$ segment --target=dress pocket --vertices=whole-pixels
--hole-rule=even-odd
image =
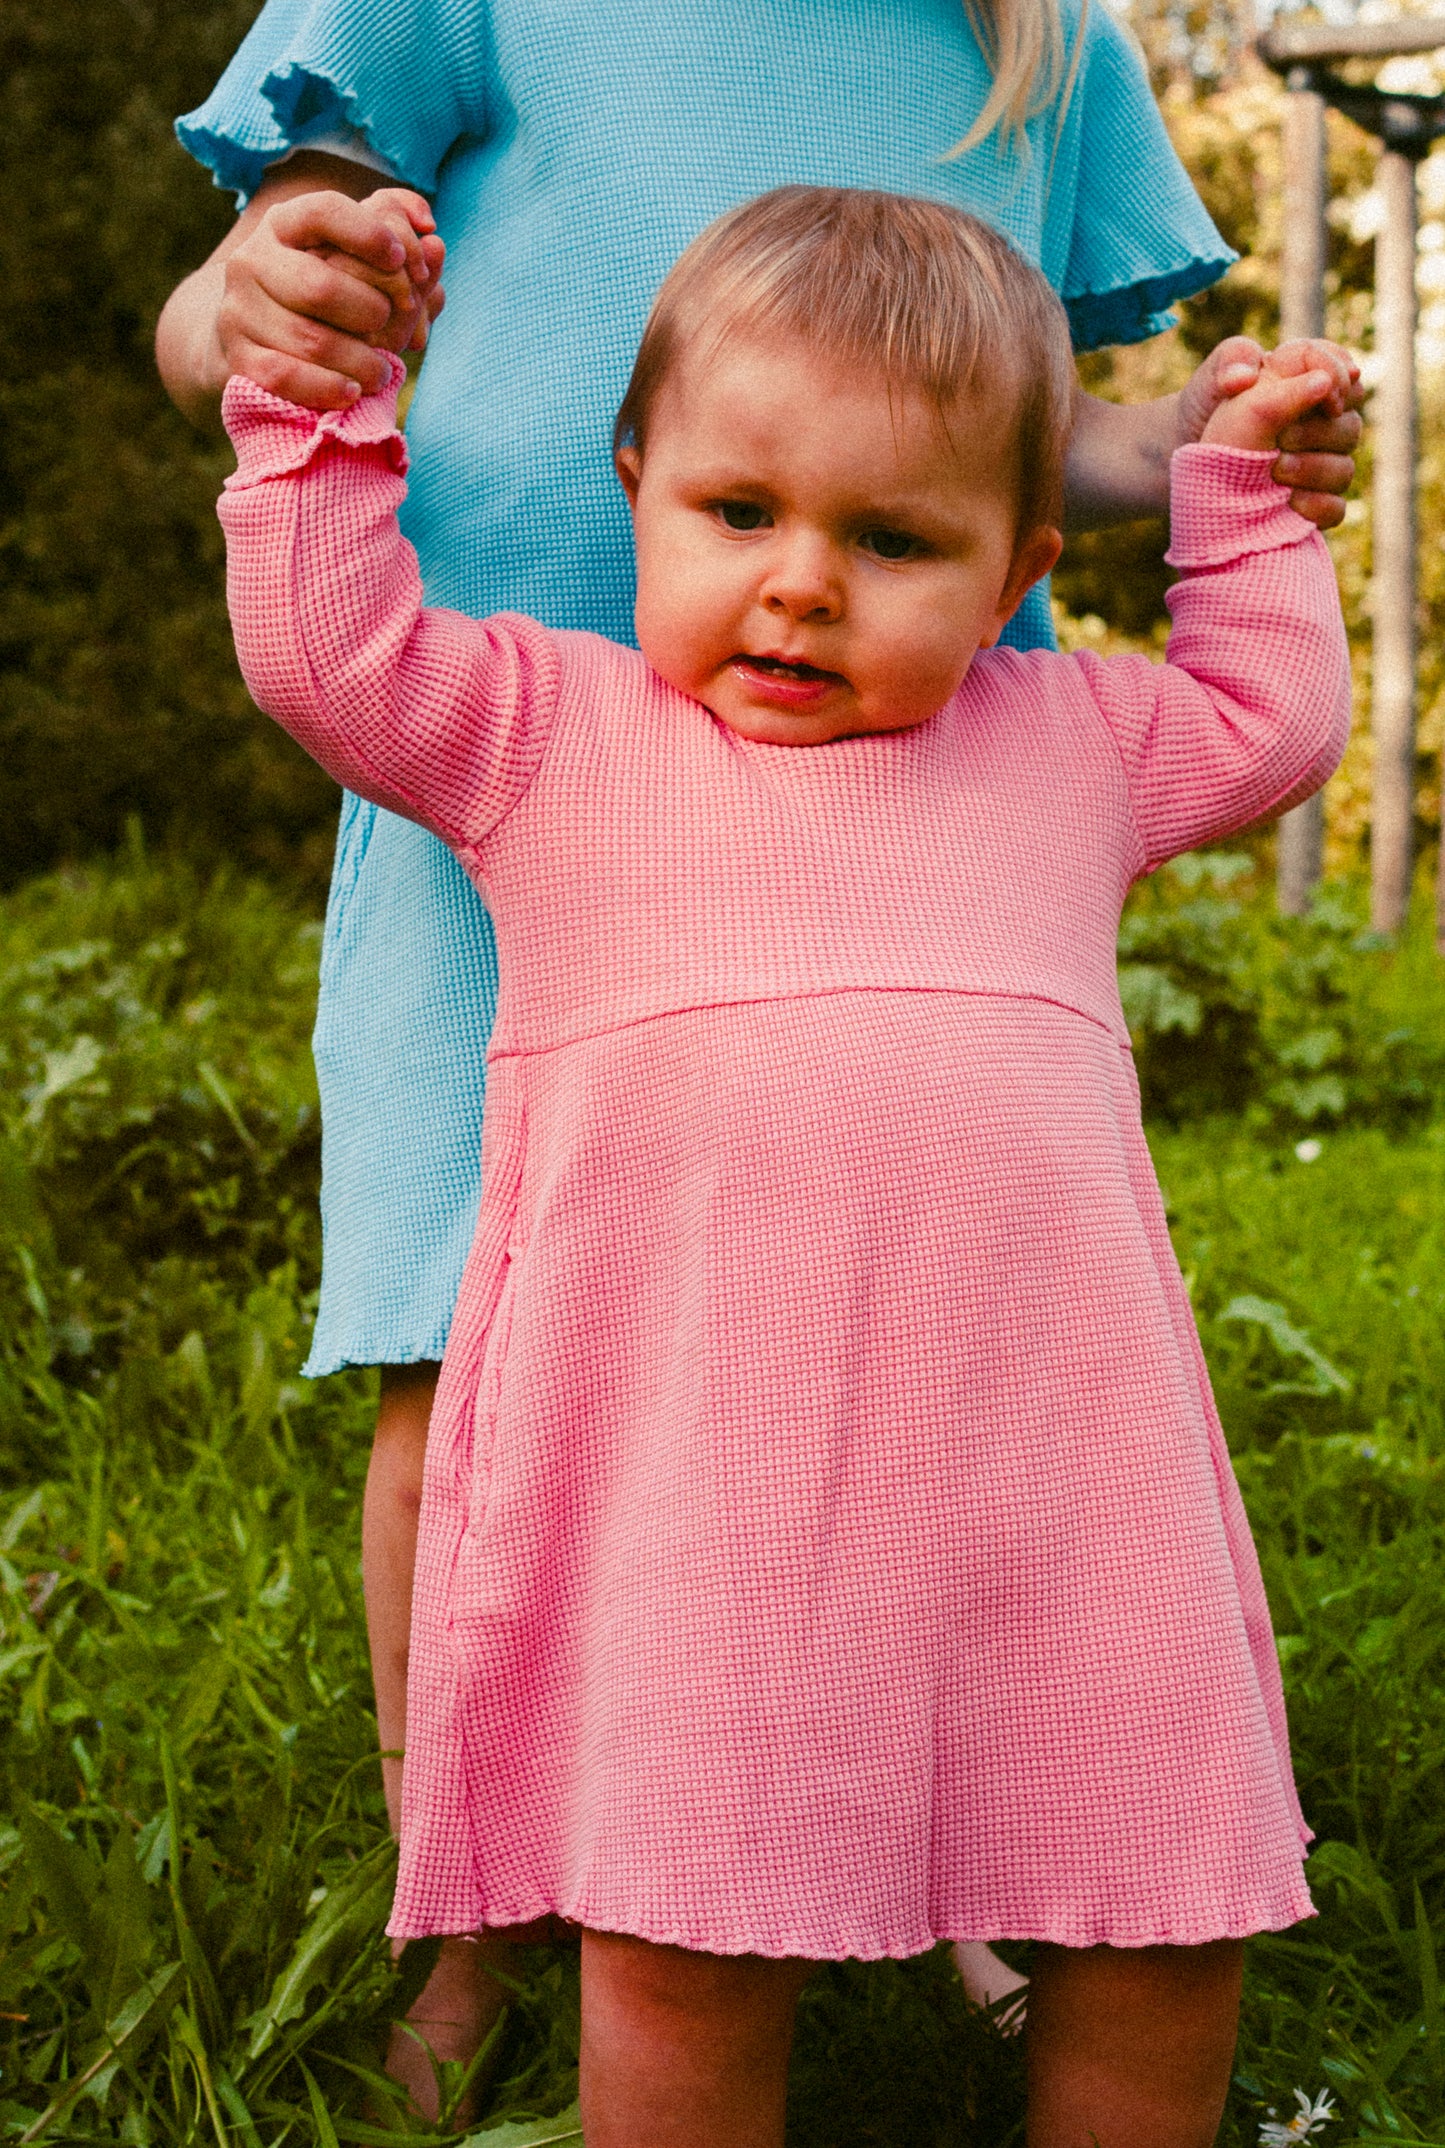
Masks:
[[[471,1471],[467,1507],[467,1525],[470,1535],[479,1535],[485,1523],[503,1379],[511,1333],[517,1271],[516,1257],[508,1250],[495,1309],[487,1332],[474,1407]]]

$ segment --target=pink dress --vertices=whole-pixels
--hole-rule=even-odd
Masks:
[[[1202,447],[1176,457],[1171,662],[984,653],[957,698],[920,729],[799,750],[740,741],[626,650],[589,635],[422,609],[415,560],[394,524],[405,456],[384,397],[322,420],[233,382],[226,410],[241,462],[223,504],[237,645],[254,696],[347,786],[441,833],[485,892],[501,945],[501,1001],[491,1045],[482,1209],[432,1421],[417,1578],[401,1868],[392,1931],[405,1936],[525,1922],[547,1913],[704,1950],[818,1957],[909,1955],[944,1937],[1040,1937],[1071,1945],[1189,1943],[1287,1925],[1310,1909],[1269,1614],[1143,1137],[1113,954],[1123,895],[1148,866],[1317,788],[1343,749],[1350,700],[1346,647],[1327,550],[1270,480],[1270,457]]]

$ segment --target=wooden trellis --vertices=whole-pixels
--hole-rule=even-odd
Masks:
[[[1373,134],[1381,145],[1376,177],[1383,213],[1375,251],[1375,341],[1379,367],[1374,409],[1374,479],[1372,509],[1372,730],[1375,747],[1371,820],[1372,922],[1377,931],[1395,933],[1404,920],[1411,883],[1415,770],[1417,384],[1415,366],[1417,197],[1416,167],[1445,129],[1445,98],[1393,94],[1342,80],[1328,65],[1346,59],[1379,60],[1445,48],[1445,19],[1347,25],[1275,23],[1257,42],[1260,56],[1285,79],[1288,90],[1284,145],[1285,188],[1281,286],[1281,331],[1287,338],[1323,333],[1326,242],[1325,110],[1330,104]],[[1277,899],[1285,912],[1302,914],[1321,875],[1323,801],[1317,797],[1280,820]],[[1445,948],[1445,828],[1443,823],[1439,935]]]

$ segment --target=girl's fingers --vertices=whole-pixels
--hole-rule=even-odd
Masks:
[[[425,294],[409,341],[404,348],[420,352],[426,348],[432,324],[445,306],[445,294],[440,284],[436,284]],[[399,350],[404,346],[391,345]]]
[[[291,347],[280,326],[286,317],[396,351],[409,347],[419,322],[426,314],[427,298],[403,276],[384,278],[345,255],[275,249],[258,263],[236,253],[226,264],[226,288],[217,322],[223,354],[238,340]]]
[[[1323,368],[1317,368],[1286,377],[1275,370],[1266,370],[1251,392],[1249,400],[1255,419],[1277,432],[1331,395],[1334,384],[1332,374]]]
[[[1337,493],[1295,489],[1290,493],[1290,504],[1295,511],[1321,531],[1336,527],[1344,518],[1345,502]]]
[[[359,400],[359,386],[351,377],[260,346],[242,353],[231,369],[233,374],[244,375],[277,396],[316,412],[348,408]]]
[[[1217,391],[1229,394],[1239,392],[1239,384],[1249,385],[1257,378],[1265,359],[1262,347],[1250,337],[1236,336],[1225,339],[1210,354],[1208,362],[1213,370],[1213,384]]]
[[[404,269],[413,282],[426,280],[427,273],[418,222],[427,233],[434,228],[430,210],[421,197],[400,189],[383,189],[359,202],[337,192],[321,191],[295,196],[273,207],[263,222],[281,246],[298,250],[334,246],[380,271]]]
[[[426,275],[425,282],[417,285],[418,290],[431,289],[439,284],[444,269],[446,248],[439,235],[429,235],[422,239],[422,254]]]
[[[1305,495],[1343,495],[1354,480],[1354,462],[1352,456],[1342,454],[1288,452],[1280,453],[1273,472],[1276,482],[1288,485]]]
[[[1332,417],[1342,416],[1356,405],[1359,399],[1359,367],[1343,348],[1324,339],[1299,339],[1279,346],[1266,361],[1266,371],[1278,379],[1302,378],[1315,373],[1324,373],[1329,383],[1326,391],[1319,399]]]
[[[327,402],[315,404],[316,376],[324,372],[338,384],[350,382],[361,392],[374,393],[385,384],[389,371],[385,352],[368,340],[362,340],[287,309],[260,292],[249,309],[244,323],[222,317],[218,321],[222,350],[230,370],[244,372],[278,395],[315,407],[334,408],[356,398],[339,384]],[[306,389],[301,395],[292,391],[298,382]]]
[[[417,351],[423,351],[427,346],[432,326],[445,304],[444,294],[439,290],[434,295],[434,302],[429,302],[427,310],[414,331],[412,339],[407,348]]]
[[[333,325],[363,332],[392,349],[400,349],[412,333],[417,320],[425,314],[433,285],[415,285],[402,271],[383,274],[332,248],[288,258],[323,263],[329,275],[338,275],[352,284],[380,295],[384,305],[380,309],[373,303],[363,312],[350,294],[334,284],[311,281],[318,302],[300,307]],[[284,288],[292,294],[302,287],[305,279],[287,269]],[[334,307],[329,301],[332,294],[338,302]]]
[[[1245,337],[1233,337],[1220,344],[1195,370],[1179,395],[1176,412],[1178,444],[1199,440],[1219,404],[1233,398],[1254,384],[1265,357],[1259,345]]]
[[[1338,457],[1352,455],[1359,443],[1363,429],[1363,422],[1357,410],[1352,407],[1334,416],[1307,414],[1287,427],[1280,437],[1280,448],[1285,453],[1322,454]]]
[[[254,288],[281,308],[342,331],[371,339],[385,330],[400,303],[409,310],[413,302],[411,284],[401,276],[375,283],[370,272],[357,274],[344,254],[327,258],[318,253],[289,253],[263,264]]]
[[[403,216],[419,236],[436,233],[435,218],[430,205],[424,196],[406,187],[394,186],[377,190],[365,199],[367,203],[378,207],[387,213],[394,211]]]

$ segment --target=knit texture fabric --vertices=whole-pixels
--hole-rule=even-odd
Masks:
[[[269,0],[210,99],[179,123],[180,139],[228,185],[248,194],[287,150],[353,127],[406,183],[431,191],[448,249],[448,307],[436,327],[408,421],[418,474],[403,514],[430,601],[480,616],[515,609],[555,626],[632,640],[632,555],[626,507],[610,463],[610,432],[654,290],[680,250],[721,211],[786,180],[861,185],[939,198],[989,217],[1063,292],[1079,345],[1134,341],[1161,326],[1173,299],[1211,283],[1231,258],[1172,150],[1138,60],[1103,0],[1063,0],[1080,61],[1065,115],[1039,114],[1024,155],[985,142],[958,160],[945,157],[983,106],[990,80],[960,0],[548,0]],[[346,804],[327,925],[316,1051],[323,1109],[324,1284],[309,1369],[440,1356],[476,1211],[484,1060],[475,1048],[494,1008],[495,952],[487,914],[457,862],[428,833]],[[1029,597],[1009,633],[1019,647],[1051,643],[1047,592]]]
[[[422,608],[416,559],[396,527],[404,453],[383,398],[321,421],[235,381],[226,406],[241,465],[223,500],[233,623],[251,692],[348,786],[434,827],[483,886],[502,950],[481,1211],[433,1416],[417,1568],[397,1935],[464,1931],[548,1914],[713,1951],[825,1957],[911,1953],[944,1936],[1183,1944],[1289,1924],[1309,1908],[1277,1667],[1261,1583],[1143,1138],[1113,955],[1123,894],[1146,866],[1304,796],[1336,763],[1349,722],[1348,651],[1326,548],[1270,479],[1270,456],[1199,447],[1175,457],[1177,585],[1169,662],[983,652],[954,700],[918,729],[796,749],[740,740],[628,650],[588,635]]]

